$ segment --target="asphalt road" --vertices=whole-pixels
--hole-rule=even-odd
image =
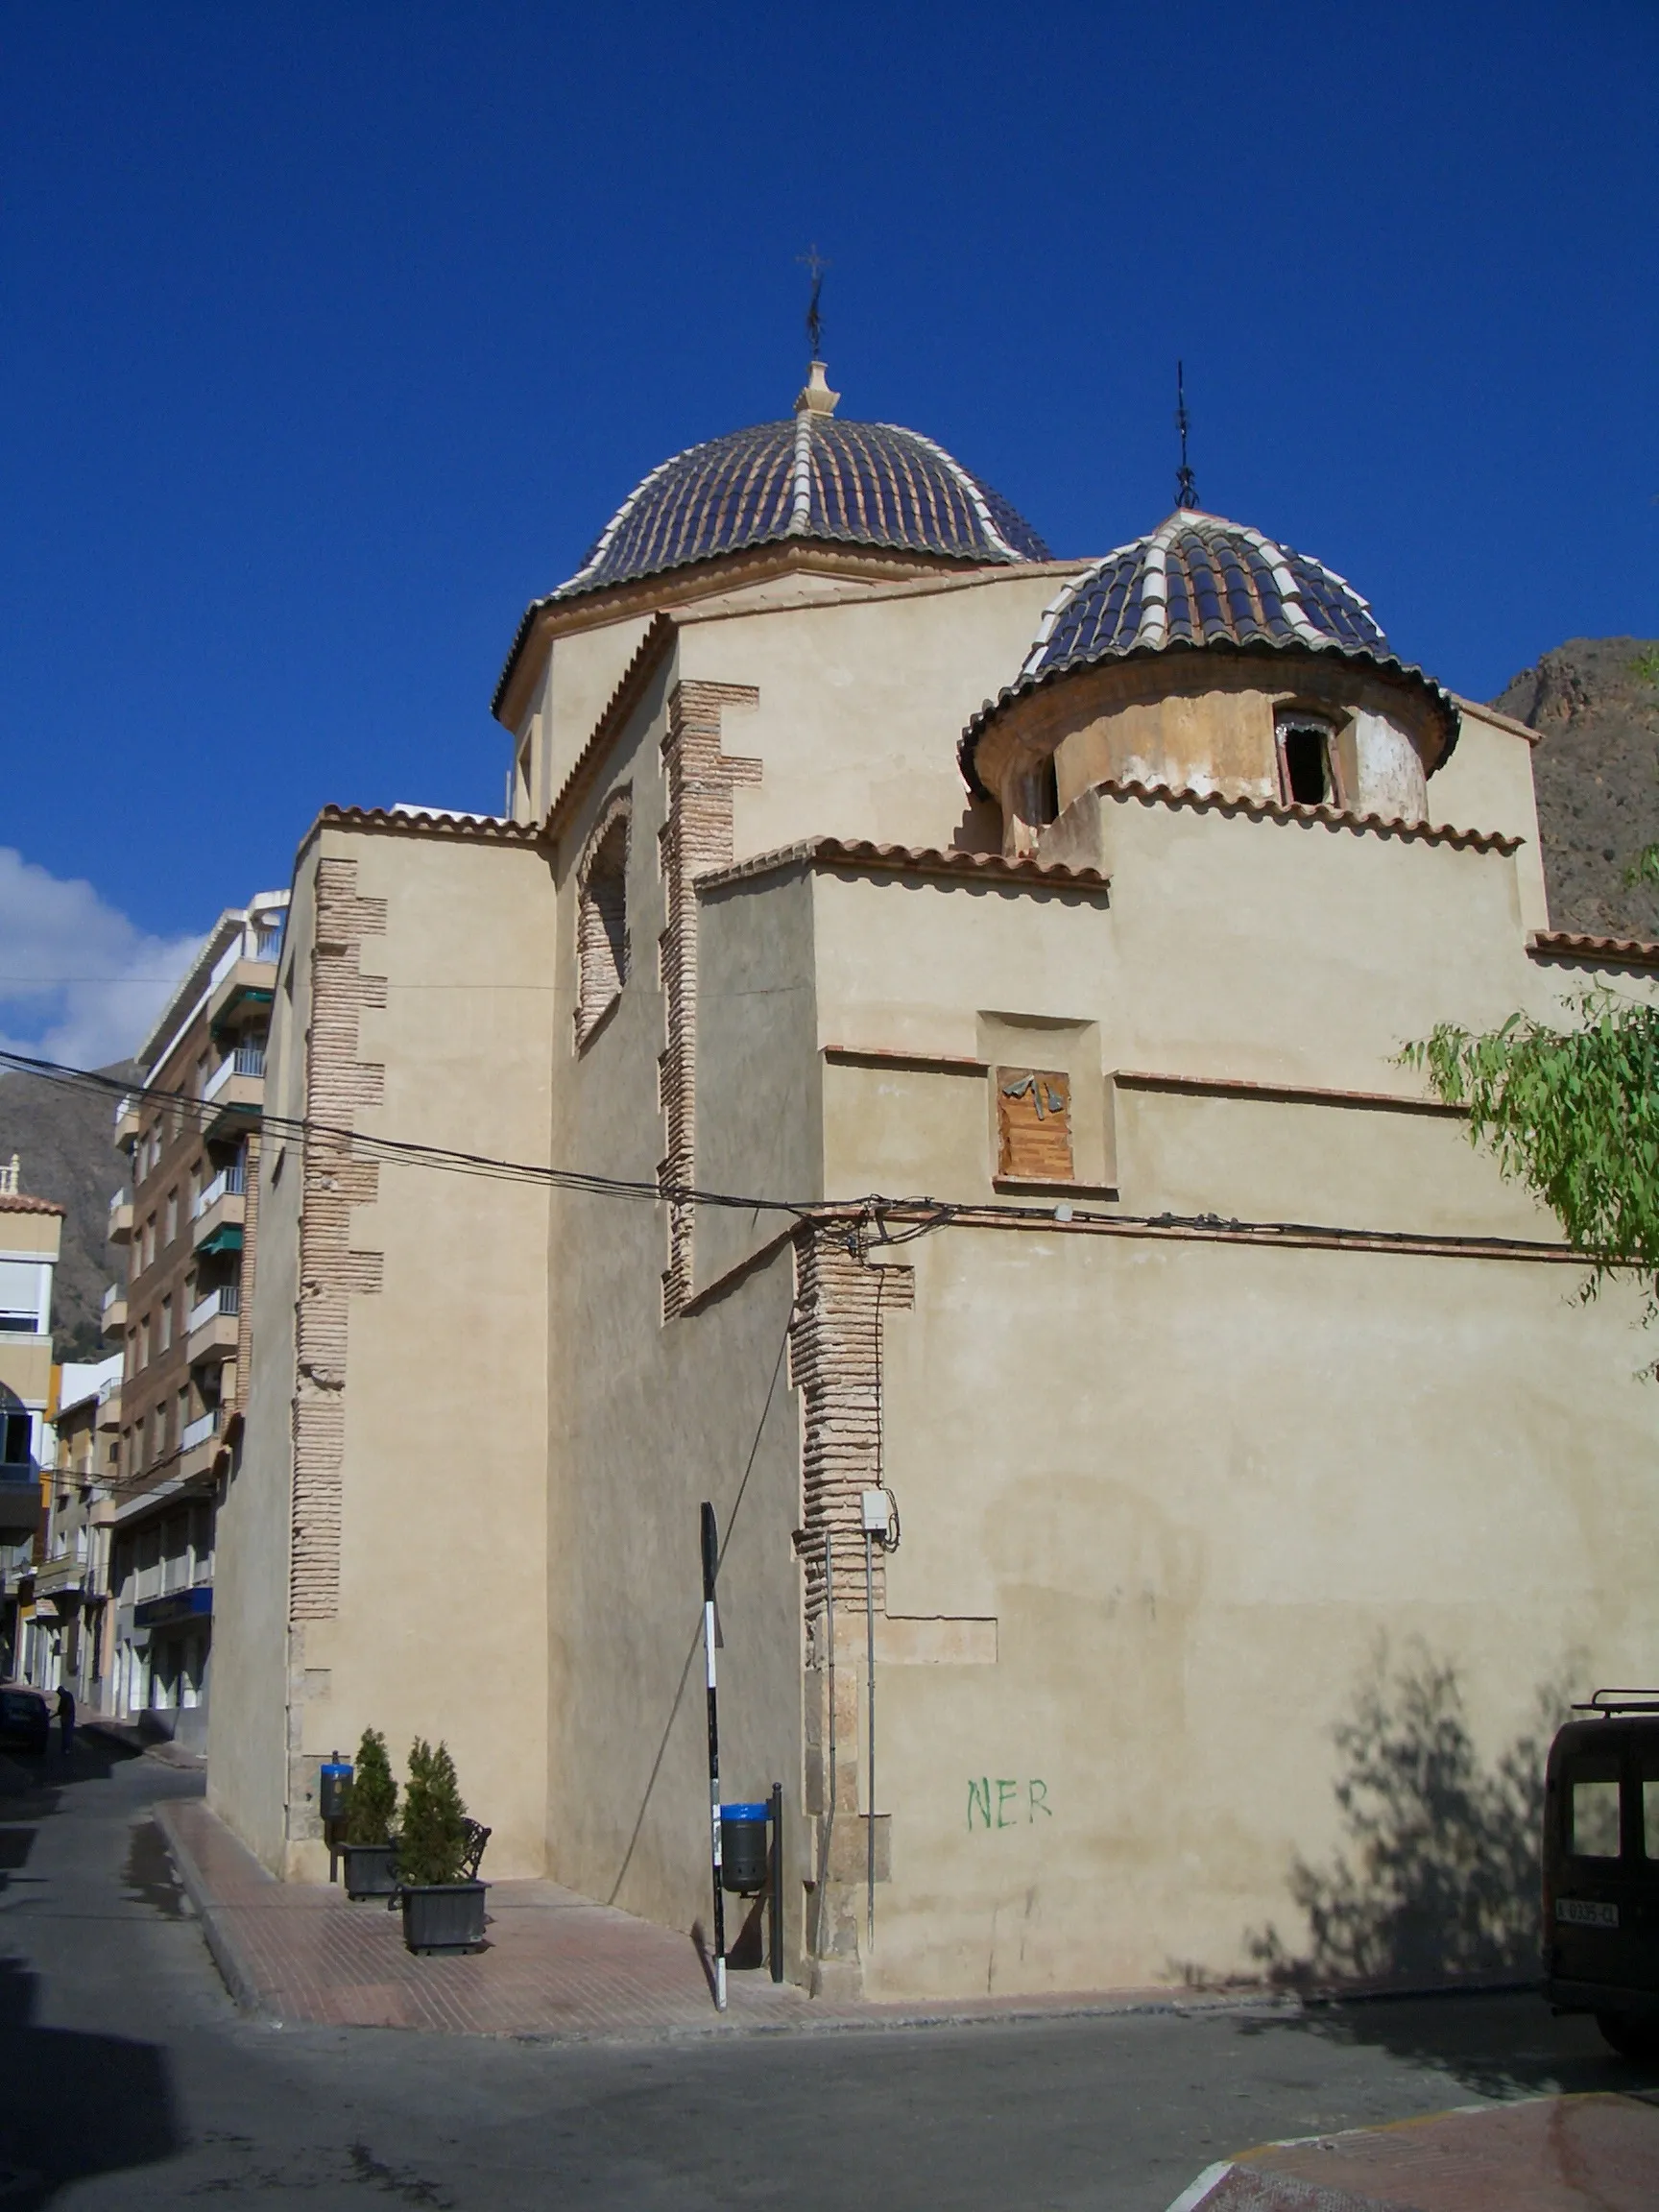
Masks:
[[[241,2018],[225,1995],[149,1815],[158,1796],[200,1790],[200,1778],[82,1738],[69,1767],[0,1758],[0,2212],[45,2206],[147,2208],[204,2201],[365,2212],[375,2202],[485,2211],[595,2206],[636,2212],[787,2203],[796,2212],[1086,2207],[1158,2212],[1210,2161],[1253,2143],[1556,2088],[1632,2086],[1645,2078],[1603,2053],[1590,2023],[1554,2020],[1530,1997],[1440,1999],[1289,2012],[1153,2013],[1036,2025],[801,2035],[690,2045],[579,2046],[358,2031],[276,2030]]]

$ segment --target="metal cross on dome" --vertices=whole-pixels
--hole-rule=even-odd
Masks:
[[[1189,417],[1184,396],[1184,364],[1178,359],[1177,370],[1178,405],[1174,421],[1180,436],[1181,459],[1177,476],[1177,510],[1199,510],[1193,474],[1188,460]]]
[[[805,322],[813,360],[821,358],[823,324],[820,305],[824,274],[830,264],[819,252],[814,243],[805,252],[797,256],[798,263],[807,269],[812,278],[812,288]]]

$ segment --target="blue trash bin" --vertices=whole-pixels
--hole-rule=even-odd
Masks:
[[[769,1806],[765,1802],[723,1804],[720,1809],[721,1826],[722,1887],[729,1891],[744,1895],[757,1895],[766,1887],[768,1877],[768,1831]]]

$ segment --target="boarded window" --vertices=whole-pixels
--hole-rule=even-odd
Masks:
[[[575,1020],[576,1043],[583,1045],[619,995],[629,971],[626,901],[629,810],[626,800],[614,804],[601,823],[579,872],[577,940],[578,969],[578,1002]]]
[[[1074,1179],[1070,1076],[1059,1071],[1001,1067],[996,1073],[998,1141],[998,1176],[1003,1180],[1070,1182]]]

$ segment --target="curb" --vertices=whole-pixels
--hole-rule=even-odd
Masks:
[[[171,1804],[161,1799],[151,1810],[183,1887],[199,1917],[208,1951],[232,2001],[242,2012],[270,2025],[280,2025],[220,1910],[205,1880],[177,1828]]]

